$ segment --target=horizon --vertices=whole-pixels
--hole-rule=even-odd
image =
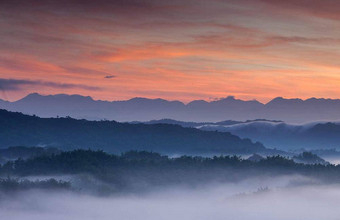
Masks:
[[[9,102],[16,102],[26,98],[28,96],[37,94],[37,95],[46,97],[49,96],[59,96],[57,95],[74,96],[89,97],[94,101],[115,102],[123,101],[127,101],[140,98],[140,99],[157,100],[159,99],[171,102],[180,102],[186,105],[192,102],[197,101],[204,101],[208,103],[219,101],[230,98],[232,98],[236,100],[245,101],[256,101],[264,105],[265,105],[272,101],[276,99],[280,99],[281,98],[285,100],[298,100],[305,101],[313,99],[322,100],[340,100],[340,98],[336,98],[314,97],[303,98],[295,97],[290,97],[278,96],[270,98],[268,101],[264,102],[260,100],[254,99],[244,99],[237,97],[233,95],[228,95],[224,97],[217,98],[211,99],[195,99],[187,101],[183,101],[178,99],[168,99],[161,97],[151,98],[153,97],[145,97],[137,96],[125,99],[115,99],[111,100],[107,99],[97,99],[93,97],[90,95],[85,95],[73,93],[69,94],[65,93],[47,94],[44,94],[37,92],[31,92],[17,99],[13,100],[8,100],[1,98],[0,99],[1,100]]]

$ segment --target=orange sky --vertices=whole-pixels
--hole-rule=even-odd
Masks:
[[[340,2],[332,0],[315,1],[309,0],[214,0],[210,1],[196,0],[179,1],[145,0],[67,0],[52,1],[34,0],[5,0],[0,3],[0,99],[16,100],[32,92],[47,94],[63,93],[89,95],[96,99],[109,100],[119,100],[137,97],[162,98],[187,102],[196,99],[210,100],[232,95],[242,99],[255,99],[265,102],[276,96],[306,98],[313,97],[340,98]]]

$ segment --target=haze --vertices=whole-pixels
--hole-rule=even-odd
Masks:
[[[162,219],[166,220],[181,219],[227,219],[250,220],[263,220],[282,219],[299,220],[303,219],[314,220],[324,219],[326,215],[328,220],[338,219],[338,213],[340,190],[340,185],[321,185],[312,180],[299,176],[283,176],[272,179],[251,179],[237,184],[217,183],[192,189],[180,187],[163,189],[159,191],[152,191],[148,193],[103,197],[92,195],[86,195],[73,192],[57,192],[35,191],[19,193],[14,196],[2,196],[0,202],[0,218],[13,220],[28,219],[41,220],[46,219],[57,220],[80,219],[84,220],[97,219],[145,219],[154,220]],[[269,190],[258,191],[267,186]]]

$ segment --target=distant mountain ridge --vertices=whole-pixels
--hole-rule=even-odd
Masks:
[[[121,121],[147,121],[168,118],[180,121],[189,121],[196,122],[209,121],[214,122],[226,120],[242,121],[263,118],[271,120],[281,120],[290,123],[303,123],[322,120],[327,121],[331,121],[340,120],[340,99],[322,99],[312,98],[304,100],[300,99],[287,99],[280,97],[276,98],[265,104],[255,100],[247,101],[236,99],[232,96],[218,100],[209,102],[202,100],[196,100],[186,104],[179,101],[169,101],[162,99],[135,98],[123,101],[106,101],[94,100],[88,96],[58,94],[60,95],[50,95],[44,96],[37,93],[33,93],[23,98],[14,102],[0,100],[0,108],[32,115],[37,115],[41,117],[54,117],[58,116],[62,117],[67,116],[80,119],[99,120],[103,119]]]
[[[189,122],[179,121],[171,119],[162,119],[160,120],[154,120],[143,122],[135,121],[129,122],[132,124],[168,124],[179,125],[183,127],[185,127],[198,128],[198,129],[211,126],[212,127],[217,126],[215,127],[222,126],[229,126],[233,125],[250,123],[255,122],[260,122],[277,123],[281,123],[284,121],[273,120],[261,119],[257,119],[244,121],[240,121],[228,120],[216,122]]]

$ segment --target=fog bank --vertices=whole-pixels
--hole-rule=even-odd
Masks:
[[[340,185],[322,185],[313,180],[304,178],[300,176],[284,177],[272,179],[252,179],[236,184],[226,184],[218,183],[193,189],[180,187],[157,190],[144,194],[131,194],[107,197],[81,194],[73,191],[29,191],[17,193],[13,195],[2,195],[0,201],[0,219],[20,220],[25,219],[43,220],[47,219],[52,220],[88,220],[96,219],[107,220],[118,219],[122,220],[129,219],[165,220],[184,219],[212,219],[259,220],[279,220],[283,219],[296,220],[306,219],[311,220],[328,219],[326,220],[338,219],[339,214],[338,209],[340,202]]]

